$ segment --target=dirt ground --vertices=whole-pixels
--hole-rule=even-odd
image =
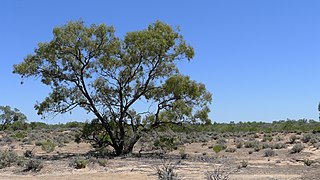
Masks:
[[[224,173],[230,173],[229,179],[245,180],[250,179],[275,180],[290,179],[294,180],[301,179],[320,179],[320,150],[306,143],[303,152],[293,154],[288,152],[294,144],[287,143],[287,148],[278,149],[274,149],[275,156],[265,157],[263,148],[259,151],[255,151],[251,148],[235,148],[234,142],[234,138],[227,138],[227,143],[228,147],[233,147],[237,150],[233,153],[224,151],[216,153],[212,150],[212,146],[216,144],[215,140],[209,141],[205,143],[192,143],[184,145],[184,153],[187,154],[186,159],[181,159],[181,148],[160,156],[152,155],[147,152],[143,152],[140,157],[133,155],[125,157],[116,157],[108,159],[105,166],[101,166],[96,163],[89,163],[85,169],[76,169],[70,166],[70,159],[77,155],[85,154],[92,149],[90,145],[85,143],[78,144],[73,142],[68,143],[63,147],[57,147],[55,151],[49,154],[43,151],[39,146],[15,144],[1,147],[1,150],[12,148],[21,156],[25,150],[30,150],[35,147],[34,151],[37,158],[42,158],[44,167],[38,172],[24,172],[22,167],[18,167],[14,166],[0,169],[0,180],[47,180],[51,179],[62,180],[82,180],[95,179],[114,180],[119,179],[123,180],[146,179],[157,179],[156,168],[169,163],[174,165],[174,169],[180,179],[207,179],[207,174],[217,169]],[[305,165],[305,159],[311,160],[313,163],[309,166]],[[290,134],[282,135],[285,143]],[[241,167],[242,162],[247,162],[247,167]]]

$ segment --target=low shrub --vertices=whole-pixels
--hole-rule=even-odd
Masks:
[[[300,143],[299,144],[295,144],[289,152],[292,153],[299,153],[304,149],[304,145]]]
[[[298,138],[295,134],[294,134],[290,136],[289,139],[289,143],[294,144],[295,142]]]
[[[280,149],[287,148],[287,145],[283,143],[274,143],[276,144],[272,144],[271,148],[274,149]]]
[[[267,157],[272,157],[276,155],[275,151],[271,149],[266,149],[264,152],[264,156]]]
[[[218,153],[226,148],[225,146],[219,144],[214,146],[212,147],[214,148],[212,148],[215,153]]]
[[[309,166],[310,166],[315,162],[309,159],[304,159],[303,163],[304,161],[304,165]]]
[[[232,153],[236,152],[236,148],[228,148],[224,151]]]
[[[41,149],[47,152],[48,153],[53,152],[55,148],[56,145],[50,140],[48,140],[46,141],[41,143]]]
[[[155,169],[158,176],[158,179],[161,180],[176,180],[178,179],[178,175],[175,171],[176,166],[174,164],[170,163],[163,162],[162,165],[158,166],[153,169]]]
[[[30,160],[26,163],[25,167],[26,165],[26,171],[31,171],[36,172],[40,171],[43,167],[43,164],[41,160],[36,159],[34,160]]]
[[[12,151],[0,151],[0,169],[7,167],[9,167],[16,164],[17,165],[22,165],[22,158],[17,155],[18,154]]]
[[[301,139],[302,142],[307,143],[310,141],[313,136],[311,135],[313,134],[308,133],[306,134],[304,134]]]
[[[239,165],[240,168],[238,169],[242,168],[246,168],[248,165],[248,161],[242,160],[240,163],[240,167]]]
[[[247,141],[244,143],[244,147],[247,148],[251,148],[258,147],[259,146],[259,142],[257,141]]]
[[[86,160],[86,159],[82,157],[78,157],[76,158],[72,161],[71,166],[77,169],[81,169],[86,168],[86,167],[88,164],[88,160]]]

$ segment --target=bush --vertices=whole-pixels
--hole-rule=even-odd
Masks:
[[[300,143],[299,144],[295,144],[289,152],[292,153],[299,153],[304,149],[304,145]]]
[[[43,164],[41,160],[29,160],[26,164],[26,171],[31,171],[36,172],[40,171],[43,167]]]
[[[301,142],[307,143],[311,140],[312,136],[312,134],[306,133],[308,134],[304,134],[301,139],[303,141]]]
[[[259,146],[259,142],[257,141],[247,141],[244,143],[244,147],[247,148],[254,148]]]
[[[226,139],[222,138],[218,138],[220,139],[217,139],[216,143],[219,144],[223,145],[227,143]]]
[[[56,145],[50,140],[45,141],[47,142],[42,142],[41,145],[41,149],[47,152],[48,153],[53,152],[55,148]]]
[[[242,168],[246,168],[248,165],[248,161],[242,160],[240,163],[239,169]]]
[[[219,144],[214,146],[213,145],[213,150],[215,153],[219,153],[221,151],[225,149],[225,146]]]
[[[24,156],[30,158],[28,157],[33,157],[34,155],[33,150],[27,150],[24,152]]]
[[[280,149],[287,148],[287,145],[283,143],[276,143],[272,145],[271,148],[276,149]]]
[[[236,152],[236,148],[228,148],[224,151],[232,153]]]
[[[315,162],[309,159],[304,159],[304,161],[303,161],[306,166],[310,166]]]
[[[297,136],[293,134],[293,136],[292,134],[289,138],[289,143],[294,144],[295,142],[298,138]]]
[[[236,148],[242,148],[243,144],[243,142],[236,142]]]
[[[226,167],[219,166],[213,169],[215,170],[212,171],[207,171],[206,175],[207,179],[208,180],[227,180],[229,179],[229,175],[235,172],[233,171],[235,170],[231,170],[224,168]]]
[[[98,159],[98,164],[101,166],[106,167],[107,166],[107,162],[109,162],[105,159]]]
[[[7,151],[1,152],[0,150],[0,169],[7,167],[9,167],[15,164],[20,165],[22,164],[22,159],[17,155],[18,154],[12,151]]]
[[[175,139],[173,137],[165,136],[160,136],[159,139],[155,140],[154,145],[157,149],[160,149],[164,151],[165,152],[173,150],[176,146],[174,142]]]
[[[76,158],[72,161],[71,166],[72,166],[77,169],[81,169],[86,168],[86,167],[88,163],[88,162],[85,158],[81,157],[78,157]]]
[[[185,151],[185,147],[181,148],[179,150],[179,154],[181,158],[182,159],[186,159],[187,157],[187,155]]]
[[[163,162],[161,166],[155,167],[156,173],[157,171],[158,179],[161,180],[176,180],[178,179],[178,175],[175,171],[176,166],[171,163],[167,163]]]
[[[271,157],[276,155],[275,151],[271,149],[266,149],[264,152],[264,156],[267,157]]]
[[[19,131],[15,133],[12,137],[17,140],[19,141],[26,137],[26,133],[21,131]]]

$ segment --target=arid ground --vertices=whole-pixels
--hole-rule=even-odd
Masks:
[[[3,132],[1,136],[2,141],[1,152],[14,152],[25,161],[36,160],[42,162],[42,168],[36,169],[26,169],[26,165],[18,165],[14,164],[0,168],[0,179],[6,179],[10,180],[19,179],[25,180],[70,179],[80,180],[95,179],[158,179],[157,169],[171,166],[178,179],[208,179],[208,176],[221,175],[231,179],[320,179],[320,154],[319,143],[311,138],[319,138],[319,134],[289,133],[273,133],[268,135],[261,133],[250,133],[239,135],[226,134],[223,136],[218,137],[207,135],[203,142],[190,142],[183,144],[171,150],[159,150],[148,148],[140,143],[137,144],[133,153],[129,155],[120,157],[100,156],[94,156],[93,149],[89,143],[76,143],[72,141],[67,141],[62,145],[55,147],[54,151],[50,152],[46,152],[36,141],[18,140],[14,140],[9,143],[4,141],[7,134]],[[75,167],[74,160],[81,157],[86,163],[85,167]],[[53,135],[58,137],[67,136],[69,132],[60,132]],[[302,150],[296,150],[296,145],[302,146]],[[49,132],[43,135],[49,137],[53,134]],[[26,155],[27,150],[32,151],[30,156]],[[219,149],[220,145],[224,148]]]

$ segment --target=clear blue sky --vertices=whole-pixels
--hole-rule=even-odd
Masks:
[[[20,86],[20,76],[12,74],[12,65],[21,62],[27,54],[32,53],[38,42],[49,41],[52,37],[52,29],[56,26],[62,25],[68,21],[82,18],[88,25],[92,23],[114,25],[119,36],[123,36],[128,31],[140,30],[156,20],[161,20],[173,26],[179,25],[182,33],[189,44],[195,48],[196,55],[193,61],[180,64],[181,72],[200,82],[206,84],[207,89],[213,93],[213,102],[211,109],[210,118],[214,121],[220,122],[239,121],[271,121],[289,118],[294,119],[305,118],[318,120],[317,106],[320,99],[320,82],[319,78],[320,68],[320,1],[270,0],[266,1],[250,0],[220,0],[194,1],[178,0],[146,1],[138,0],[134,1],[58,0],[51,1],[35,0],[5,0],[0,2],[0,15],[1,19],[0,32],[0,80],[1,84],[0,93],[0,105],[8,105],[18,108],[27,115],[30,121],[37,121],[41,119],[33,108],[35,102],[43,100],[50,90],[35,79],[26,80],[24,84]],[[92,118],[79,110],[70,115],[66,114],[45,121],[51,123],[65,122],[72,120],[84,120]]]

